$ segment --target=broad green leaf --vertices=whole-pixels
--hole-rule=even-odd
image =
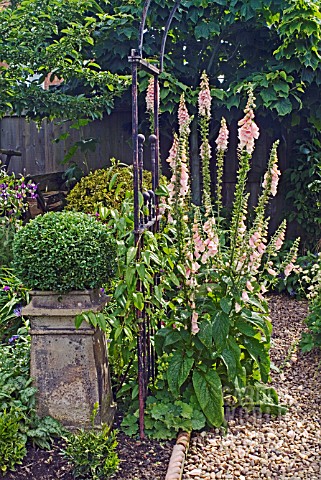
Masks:
[[[235,358],[235,354],[232,349],[225,348],[221,354],[220,356],[224,363],[226,367],[228,375],[229,380],[233,383],[237,373],[237,369],[236,367],[238,359]]]
[[[164,350],[167,346],[169,346],[178,342],[181,341],[181,336],[178,330],[174,329],[172,329],[169,333],[167,328],[167,332],[168,332],[166,336],[165,339],[163,346]],[[169,349],[165,350],[168,351],[168,350]]]
[[[171,272],[169,276],[169,277],[174,284],[175,286],[179,286],[180,284],[180,282],[177,277],[174,273],[175,272]]]
[[[235,327],[242,333],[247,336],[253,337],[258,334],[258,330],[256,329],[244,319],[243,319],[239,317],[235,322]]]
[[[288,115],[292,110],[292,105],[291,101],[287,98],[283,98],[283,99],[273,104],[273,107],[277,110],[278,114],[278,115],[283,116]]]
[[[91,324],[96,328],[97,326],[98,321],[97,318],[96,314],[93,312],[89,311],[88,313],[87,311],[87,315]]]
[[[119,297],[123,294],[127,287],[125,283],[121,283],[119,284],[118,284],[116,288],[113,296],[117,299]]]
[[[140,292],[134,292],[133,295],[134,306],[139,310],[142,311],[144,307],[144,298],[142,293]]]
[[[135,247],[131,247],[127,250],[126,261],[127,265],[131,265],[129,264],[135,259],[137,251],[137,248]]]
[[[117,171],[116,173],[114,173],[110,181],[108,186],[108,190],[111,191],[113,188],[116,182],[119,175],[120,175]]]
[[[225,348],[229,332],[230,326],[230,319],[228,315],[222,312],[218,312],[212,319],[212,331],[213,339],[215,343],[217,351],[220,352]]]
[[[219,376],[215,370],[210,370],[205,373],[198,369],[194,369],[192,380],[193,380],[193,387],[199,403],[209,423],[213,426],[218,427],[222,425],[224,421],[223,401],[222,384]]]
[[[198,410],[193,409],[195,410],[193,411],[192,424],[192,429],[196,431],[204,428],[206,424],[206,418],[203,413]]]
[[[106,319],[104,314],[100,313],[98,314],[97,315],[97,320],[98,326],[102,331],[106,332]]]
[[[232,301],[230,298],[224,297],[220,299],[220,305],[224,313],[229,314],[231,309]]]
[[[125,275],[125,279],[128,289],[130,290],[135,286],[136,282],[136,277],[135,272],[136,274],[136,269],[133,267],[127,267]]]
[[[259,368],[261,376],[263,382],[267,382],[269,378],[270,366],[270,359],[268,354],[263,343],[258,340],[254,338],[246,337],[244,335],[242,342],[244,346],[247,350],[250,355],[256,362]]]
[[[79,329],[84,320],[83,314],[78,314],[75,318],[75,325],[76,329]]]
[[[199,326],[200,330],[197,335],[197,337],[202,343],[206,348],[211,349],[213,346],[212,325],[210,321],[208,320],[204,320],[200,322],[199,321]]]
[[[136,264],[136,268],[140,279],[141,280],[143,281],[145,278],[145,270],[146,272],[145,266],[142,262],[141,264]]]
[[[154,291],[156,299],[160,302],[162,301],[162,290],[161,286],[156,285],[154,288]]]
[[[186,356],[183,351],[177,351],[170,359],[167,372],[167,379],[170,390],[172,391],[174,395],[179,395],[179,390],[180,388],[186,380],[192,368],[194,363],[194,359]]]
[[[169,193],[167,187],[163,185],[158,185],[160,186],[156,189],[155,194],[162,197],[168,197]]]

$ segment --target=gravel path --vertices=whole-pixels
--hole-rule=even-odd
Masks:
[[[284,297],[277,296],[271,298],[270,302],[273,325],[273,346],[271,350],[272,361],[279,369],[278,373],[272,370],[272,384],[277,390],[281,403],[288,404],[289,410],[285,415],[276,418],[266,415],[250,414],[240,409],[229,422],[229,430],[227,436],[222,436],[218,430],[196,434],[192,438],[188,455],[185,463],[183,480],[194,479],[236,479],[243,480],[276,479],[285,480],[290,479],[321,480],[321,351],[303,355],[295,346],[304,327],[302,322],[307,313],[307,304]]]

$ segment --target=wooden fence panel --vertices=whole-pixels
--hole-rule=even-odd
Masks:
[[[0,147],[4,149],[14,149],[22,152],[22,157],[13,157],[11,168],[16,174],[23,173],[34,176],[62,172],[67,168],[61,163],[70,147],[81,138],[97,138],[96,150],[87,154],[78,151],[72,160],[76,162],[85,172],[108,165],[112,156],[123,162],[130,164],[132,160],[131,141],[131,111],[118,110],[109,115],[104,117],[102,121],[95,121],[82,128],[81,132],[75,129],[68,129],[69,124],[65,122],[51,122],[43,121],[39,130],[35,122],[27,122],[24,118],[12,116],[3,118],[0,122]],[[292,147],[297,137],[297,132],[293,131],[290,137],[283,138],[280,124],[275,125],[263,118],[257,120],[260,127],[260,137],[256,143],[255,153],[252,160],[252,167],[249,177],[248,190],[250,194],[250,213],[256,203],[273,140],[277,138],[281,139],[279,150],[279,161],[281,172],[293,164],[293,156]],[[229,151],[226,158],[223,180],[223,189],[224,203],[230,206],[233,200],[238,164],[237,153],[237,121],[229,125],[230,131]],[[281,178],[280,190],[269,206],[269,214],[271,218],[271,230],[273,231],[284,216],[284,209],[285,187]],[[164,173],[169,175],[168,166],[165,161],[171,144],[170,138],[161,136],[160,141]],[[197,187],[201,184],[199,159],[196,170],[195,164],[192,172]],[[55,138],[68,131],[71,135],[64,141],[54,142]],[[215,173],[214,160],[212,160],[211,170],[212,180],[215,183]],[[213,140],[212,149],[214,154],[216,145]],[[147,158],[149,149],[146,148]]]
[[[95,121],[79,130],[69,128],[70,123],[52,122],[43,121],[39,129],[34,121],[28,122],[25,118],[13,116],[1,118],[0,148],[20,150],[23,156],[12,159],[11,170],[17,173],[23,173],[31,175],[39,175],[48,174],[65,170],[66,166],[62,164],[63,159],[73,144],[82,138],[94,138],[98,140],[95,152],[82,153],[79,149],[72,160],[85,169],[96,169],[108,164],[110,158],[115,157],[129,164],[131,160],[131,137],[130,112],[120,111],[107,116],[101,121]],[[67,131],[71,135],[65,140],[56,143],[54,140]]]

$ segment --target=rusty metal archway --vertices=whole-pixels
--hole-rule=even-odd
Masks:
[[[137,248],[137,260],[139,261],[143,244],[143,232],[149,229],[157,233],[159,226],[159,211],[158,198],[155,192],[159,184],[159,75],[163,70],[166,41],[170,26],[181,1],[176,0],[171,10],[165,26],[160,48],[159,67],[157,67],[143,58],[143,44],[146,20],[151,0],[145,0],[139,31],[138,49],[132,49],[128,60],[131,64],[132,74],[132,127],[134,190],[134,224],[135,244]],[[140,310],[136,308],[135,313],[138,326],[138,338],[137,343],[138,365],[139,405],[139,425],[140,437],[144,439],[144,411],[149,382],[155,378],[155,356],[151,342],[151,336],[154,332],[151,325],[150,319],[144,310]],[[139,121],[138,114],[138,69],[142,69],[154,78],[154,102],[153,116],[154,120],[153,131],[149,138],[151,153],[152,179],[152,189],[144,193],[142,184],[144,160],[144,149],[145,137],[138,130]],[[140,207],[140,196],[144,197],[144,203],[148,213],[143,213]],[[141,280],[137,278],[137,292],[143,292],[143,286]]]

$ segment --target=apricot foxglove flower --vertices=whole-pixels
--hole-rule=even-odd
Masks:
[[[194,310],[192,314],[191,329],[191,333],[194,335],[198,333],[200,329],[199,328],[198,323],[198,319],[199,313]]]
[[[154,111],[154,77],[150,77],[146,93],[146,108],[147,112],[149,112],[153,113]],[[159,105],[159,94],[158,96],[158,107]],[[158,86],[158,93],[159,91],[159,84]]]
[[[200,117],[205,116],[210,117],[211,113],[211,95],[209,85],[209,80],[207,75],[205,71],[204,71],[201,76],[200,90],[198,98],[199,115],[202,116]]]
[[[179,129],[180,133],[184,132],[184,130],[188,133],[189,129],[189,125],[191,121],[191,117],[189,115],[185,102],[184,94],[182,94],[180,100],[180,102],[178,110],[178,117]]]
[[[217,139],[215,141],[217,148],[218,152],[224,152],[227,150],[228,146],[229,130],[228,130],[225,118],[223,117],[221,120],[221,125]]]
[[[241,150],[246,149],[247,153],[250,155],[254,152],[254,140],[259,138],[259,129],[254,120],[254,113],[253,109],[255,108],[255,98],[252,91],[250,89],[248,101],[244,112],[246,116],[237,123],[240,127],[238,131],[239,141],[239,149]]]

